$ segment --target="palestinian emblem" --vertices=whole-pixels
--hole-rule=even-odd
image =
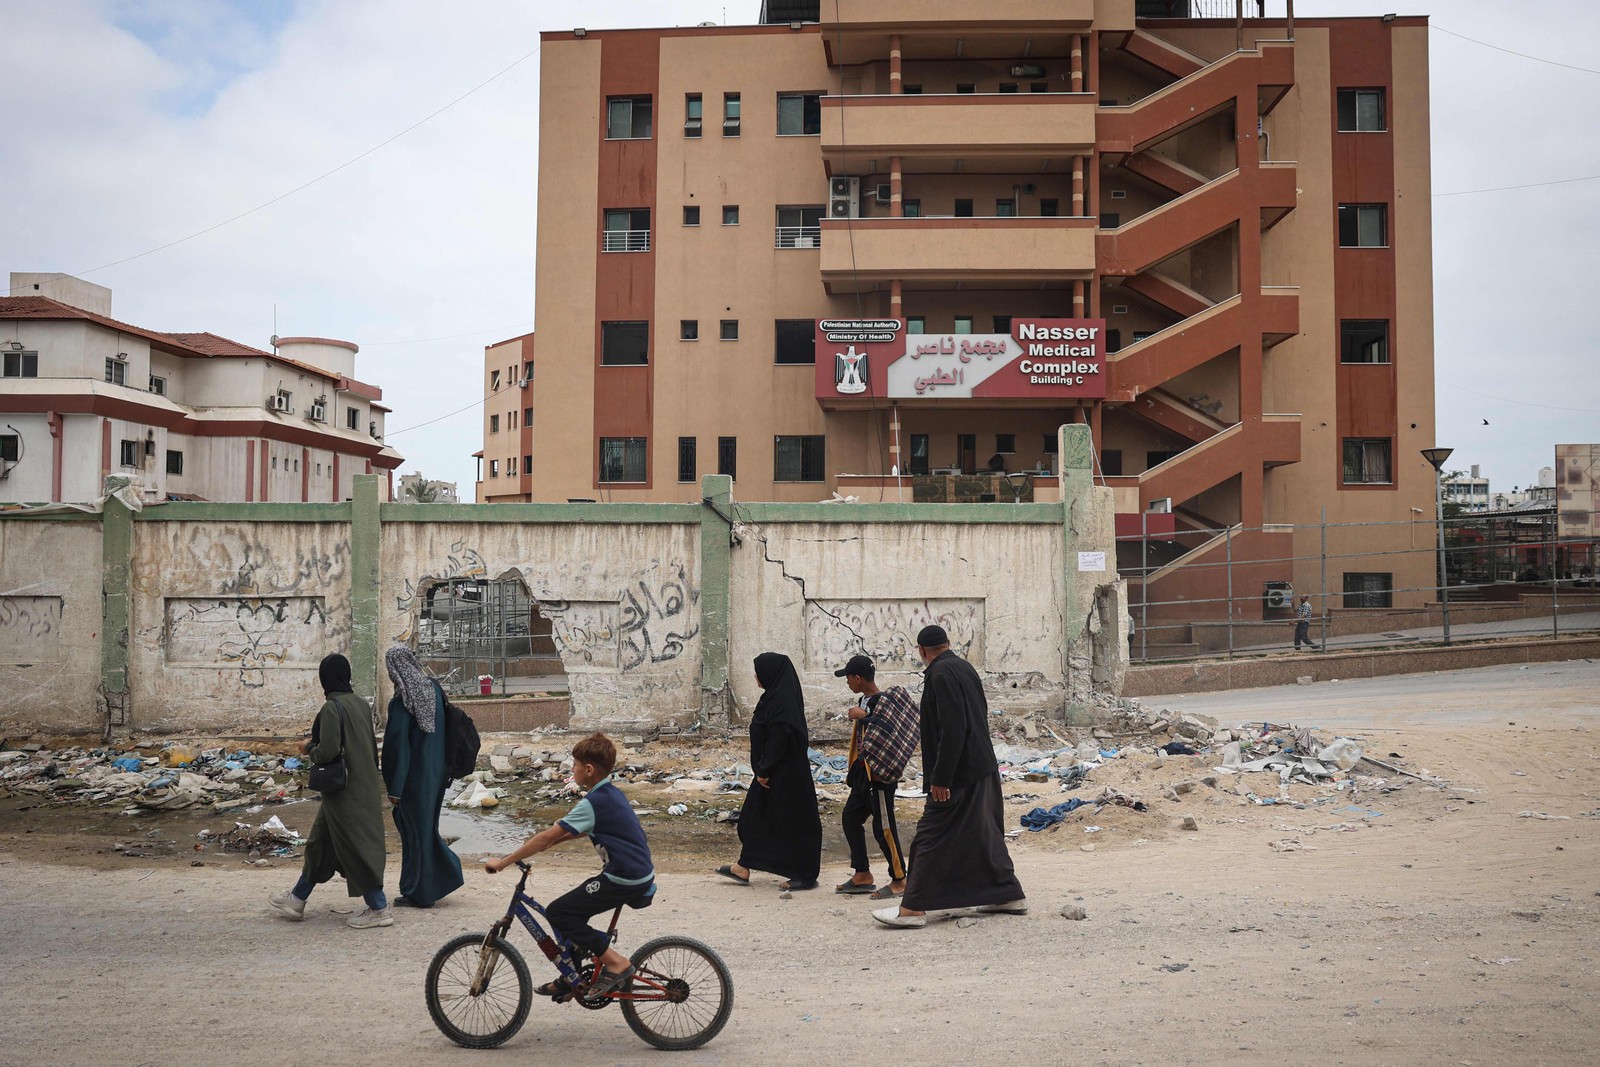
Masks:
[[[837,393],[850,395],[864,393],[867,388],[868,358],[866,353],[857,353],[852,343],[846,353],[836,353],[835,359],[836,371],[835,376]]]

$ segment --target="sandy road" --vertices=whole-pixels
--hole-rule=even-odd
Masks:
[[[1418,708],[1418,682],[1383,678],[1395,691],[1359,693],[1373,743],[1449,779],[1452,789],[1416,787],[1358,798],[1382,814],[1354,833],[1319,829],[1349,818],[1323,809],[1262,808],[1215,790],[1200,795],[1201,832],[1176,832],[1174,812],[1159,801],[1143,825],[1123,822],[1090,836],[1076,823],[1019,840],[1013,848],[1034,912],[897,932],[873,927],[864,901],[818,892],[780,901],[768,882],[743,889],[709,877],[704,856],[661,856],[661,903],[624,921],[624,947],[668,931],[696,935],[719,949],[734,972],[737,1002],[728,1029],[706,1049],[681,1055],[652,1052],[625,1027],[618,1013],[536,1003],[525,1030],[500,1052],[466,1053],[437,1035],[422,1004],[421,975],[434,948],[457,932],[485,927],[501,910],[511,882],[476,873],[463,892],[430,913],[404,913],[393,929],[356,933],[340,925],[347,899],[322,887],[302,925],[272,918],[263,898],[292,880],[293,869],[62,862],[46,840],[0,827],[0,1064],[371,1062],[375,1064],[562,1061],[580,1064],[814,1064],[846,1061],[960,1064],[1592,1064],[1600,1038],[1592,1006],[1600,992],[1600,845],[1591,813],[1600,810],[1595,674],[1580,667],[1543,673],[1516,716],[1475,718],[1464,695],[1525,680],[1426,675],[1462,721],[1398,730]],[[1307,718],[1330,723],[1350,699],[1296,687],[1236,696],[1243,717],[1309,700]],[[537,887],[563,890],[593,865],[582,850],[539,863]],[[1087,908],[1088,922],[1068,922],[1056,913],[1068,901]],[[1268,845],[1289,837],[1311,849],[1277,854]],[[825,857],[826,876],[839,874],[837,845]],[[1525,809],[1569,819],[1518,818]]]

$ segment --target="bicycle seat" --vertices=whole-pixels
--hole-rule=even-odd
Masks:
[[[653,882],[645,894],[628,902],[626,906],[631,909],[638,910],[649,907],[653,903],[653,899],[656,892],[656,886]]]

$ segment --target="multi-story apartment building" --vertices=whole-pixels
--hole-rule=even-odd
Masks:
[[[382,472],[391,476],[403,457],[382,442],[386,414],[381,389],[354,378],[355,343],[316,337],[273,338],[274,351],[259,350],[211,333],[169,333],[111,319],[111,290],[64,275],[12,273],[11,296],[0,298],[0,502],[83,502],[98,498],[108,473],[134,475],[148,498],[226,501],[339,501],[349,498],[355,474]]]
[[[839,490],[867,500],[913,498],[906,481],[942,471],[1027,470],[1037,499],[1053,495],[1054,430],[1065,421],[1091,425],[1104,483],[1116,489],[1123,564],[1168,619],[1219,615],[1231,581],[1238,617],[1264,617],[1267,580],[1318,590],[1319,531],[1289,528],[1328,519],[1327,531],[1330,591],[1353,590],[1361,604],[1421,602],[1433,563],[1411,522],[1433,516],[1433,471],[1417,452],[1434,443],[1427,25],[1424,19],[1391,16],[1309,20],[1229,18],[1140,18],[1145,11],[1194,15],[1195,3],[1121,0],[841,0],[822,4],[767,0],[759,26],[549,32],[542,36],[537,282],[541,375],[514,374],[524,355],[491,348],[487,371],[517,378],[518,443],[484,452],[517,465],[517,488],[479,499],[695,500],[702,473],[730,473],[742,499],[813,500]],[[832,320],[875,320],[891,361],[961,351],[1014,362],[977,386],[950,368],[918,375],[873,356],[862,375]],[[1074,381],[1027,375],[1017,339],[1039,324],[1092,339]]]
[[[474,457],[479,460],[476,500],[486,503],[541,499],[533,495],[533,418],[534,335],[530,333],[485,347],[483,434],[484,449]]]

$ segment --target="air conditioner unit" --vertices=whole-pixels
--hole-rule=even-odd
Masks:
[[[829,217],[835,219],[859,218],[860,194],[860,179],[853,177],[833,177],[830,181]]]
[[[1292,584],[1286,581],[1267,581],[1265,585],[1265,606],[1270,609],[1285,609],[1292,608],[1294,596]]]
[[[1168,498],[1159,498],[1152,501],[1148,509],[1149,513],[1158,514],[1170,514],[1172,511],[1172,500],[1169,496]]]
[[[874,189],[874,196],[875,202],[879,205],[887,205],[891,204],[892,198],[892,186],[889,184],[877,184]]]
[[[311,403],[306,416],[309,421],[322,422],[326,422],[326,403],[324,399],[319,399]]]

